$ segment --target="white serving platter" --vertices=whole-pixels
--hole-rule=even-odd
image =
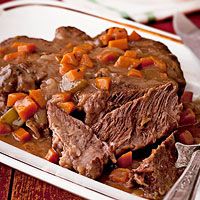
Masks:
[[[82,12],[73,8],[65,2],[65,3],[60,2],[36,0],[28,1],[16,1],[4,4],[0,6],[0,42],[8,38],[18,35],[26,35],[30,37],[34,37],[52,40],[54,36],[55,29],[61,26],[74,26],[84,31],[91,36],[95,36],[106,29],[113,26],[125,27],[129,33],[134,29],[140,34],[145,37],[159,41],[167,45],[171,52],[177,56],[183,70],[187,83],[187,89],[193,91],[195,98],[200,97],[200,62],[187,47],[185,47],[177,36],[136,23],[127,20],[116,18],[109,19],[102,16],[97,16],[87,13]],[[0,141],[0,162],[4,163],[25,173],[47,182],[61,188],[88,199],[101,199],[140,200],[141,198],[127,193],[88,178],[49,162],[45,160]],[[200,199],[200,193],[199,188],[196,199]]]

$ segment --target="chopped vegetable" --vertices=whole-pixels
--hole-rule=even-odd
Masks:
[[[129,176],[130,170],[125,168],[116,168],[118,169],[114,169],[109,176],[109,179],[114,182],[121,183],[125,183],[129,180]]]
[[[106,51],[102,53],[97,56],[97,59],[102,63],[107,64],[113,62],[115,62],[120,55],[120,53],[115,51]]]
[[[15,53],[10,53],[5,55],[3,58],[4,61],[11,61],[16,59],[20,57],[24,57],[25,56],[24,52],[13,52]]]
[[[70,64],[66,63],[61,64],[61,67],[59,68],[59,72],[62,76],[63,75],[69,71],[75,68],[74,67],[74,66]]]
[[[57,105],[64,111],[69,114],[73,112],[74,111],[76,107],[74,103],[72,102],[59,102]]]
[[[87,54],[83,54],[80,62],[80,65],[86,66],[90,68],[92,68],[94,66],[92,61],[88,55]]]
[[[195,113],[191,110],[193,109],[188,108],[182,112],[180,116],[180,123],[179,121],[180,125],[187,125],[194,124],[196,122],[196,118]]]
[[[41,108],[45,108],[46,106],[47,101],[46,100],[41,89],[36,89],[38,90],[31,90],[29,91],[29,95]]]
[[[0,122],[0,135],[5,134],[11,133],[12,129],[11,128],[8,124]]]
[[[140,60],[138,59],[136,59],[124,56],[120,56],[114,65],[116,67],[128,68],[130,67],[137,68],[140,64]]]
[[[153,61],[152,57],[143,57],[145,58],[141,58],[140,61],[141,61],[141,65],[143,68],[154,64],[154,59]]]
[[[67,76],[69,80],[73,82],[74,81],[83,79],[84,75],[84,72],[82,70],[78,69],[73,69],[75,70],[70,70],[70,71],[66,73],[66,77]]]
[[[13,132],[13,134],[16,140],[20,141],[21,142],[25,142],[31,139],[31,137],[30,133],[25,130],[26,129],[20,128],[19,129]]]
[[[62,79],[62,85],[61,83],[62,90],[67,91],[74,93],[84,88],[88,85],[88,81],[84,79],[79,80],[75,81],[71,82],[73,81],[70,81],[66,75],[67,74],[65,74]]]
[[[10,107],[14,105],[16,101],[22,99],[28,95],[24,93],[12,93],[8,95],[7,102],[7,106]]]
[[[137,56],[137,52],[133,50],[127,50],[124,55],[124,56],[134,58],[138,57]]]
[[[109,77],[97,77],[99,78],[95,78],[97,79],[95,80],[97,88],[101,89],[102,90],[109,90],[111,85],[111,78]]]
[[[73,52],[76,58],[76,59],[81,60],[82,56],[82,55],[87,53],[88,52],[79,46],[77,46],[73,48]]]
[[[142,39],[142,38],[137,32],[133,31],[128,37],[128,40],[131,41],[138,41]]]
[[[71,53],[66,53],[63,57],[60,63],[61,64],[70,64],[74,66],[78,66],[78,61],[75,56],[73,52],[69,52]]]
[[[0,121],[4,123],[6,123],[12,126],[14,121],[18,119],[19,117],[18,113],[16,112],[14,108],[10,108],[5,114],[1,116]]]
[[[191,145],[194,144],[194,139],[191,133],[187,130],[185,130],[185,131],[179,134],[178,137],[178,141],[182,143],[187,145]]]
[[[100,40],[104,46],[107,45],[110,40],[112,40],[112,35],[102,34],[104,35],[101,35],[99,39],[100,39]]]
[[[162,72],[166,72],[167,70],[167,68],[166,63],[159,59],[155,57],[151,58],[154,60],[155,67],[156,65]]]
[[[110,47],[114,47],[124,50],[128,49],[128,43],[127,38],[123,38],[125,39],[121,39],[113,40],[109,41],[108,46]]]
[[[16,101],[14,105],[14,107],[20,117],[23,121],[25,121],[31,117],[37,112],[38,108],[37,104],[32,100],[30,96],[26,96],[24,99]]]
[[[36,51],[36,45],[34,44],[26,44],[24,45],[19,45],[18,48],[18,52],[21,52],[32,53]]]
[[[65,102],[70,100],[72,96],[71,92],[62,92],[60,93],[54,94],[52,97],[53,101],[56,102]]]
[[[137,70],[133,68],[132,69],[128,71],[128,76],[139,77],[140,77],[141,79],[142,75],[141,71]]]
[[[122,28],[115,27],[108,29],[107,34],[108,35],[112,36],[112,38],[116,40],[117,39],[123,39],[128,37],[128,35],[126,29]]]
[[[181,102],[184,103],[188,103],[192,102],[193,96],[193,92],[188,91],[184,91],[183,95],[181,97]]]
[[[119,158],[118,157],[117,164],[120,168],[126,168],[131,166],[133,161],[132,156],[132,151],[130,151],[124,154]]]
[[[46,156],[45,155],[45,159],[53,163],[58,163],[59,157],[58,153],[52,148],[50,148]]]

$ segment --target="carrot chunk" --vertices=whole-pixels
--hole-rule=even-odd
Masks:
[[[127,50],[124,55],[124,56],[134,58],[138,57],[137,56],[137,52],[133,50]]]
[[[128,68],[130,67],[137,68],[140,64],[140,60],[138,59],[136,59],[124,56],[120,56],[114,65],[116,67]]]
[[[125,39],[121,39],[113,40],[109,41],[108,45],[109,47],[113,47],[118,48],[124,50],[128,49],[128,43],[127,38],[123,38]]]
[[[137,32],[133,31],[128,37],[128,40],[131,41],[138,41],[142,39],[142,38]]]
[[[113,182],[122,183],[126,183],[128,181],[129,177],[130,170],[125,168],[116,168],[118,169],[114,169],[109,176],[109,177]]]
[[[73,95],[69,92],[63,92],[55,94],[52,96],[53,101],[56,102],[65,102],[70,100],[72,96]]]
[[[60,64],[64,64],[65,63],[70,64],[76,66],[78,65],[78,61],[75,56],[73,52],[69,52],[71,53],[66,53],[63,57],[60,63]]]
[[[59,68],[59,72],[62,76],[69,71],[75,68],[74,67],[74,66],[70,64],[66,63],[61,64],[61,67]]]
[[[83,54],[80,62],[80,65],[86,66],[90,68],[94,67],[93,66],[93,63],[89,56],[87,55],[89,54]]]
[[[128,37],[128,35],[126,29],[122,28],[115,27],[108,29],[107,34],[108,35],[112,36],[112,38],[116,40],[117,39],[123,39]]]
[[[133,68],[128,72],[128,76],[139,77],[141,78],[142,77],[142,73],[140,71]]]
[[[188,103],[192,102],[193,94],[193,92],[188,91],[184,91],[183,95],[181,97],[181,102],[184,103]]]
[[[52,148],[51,147],[45,157],[45,159],[53,163],[58,163],[59,159],[59,156],[57,152]]]
[[[87,50],[85,50],[81,47],[80,46],[76,46],[73,48],[73,52],[77,60],[78,59],[80,61],[82,57],[82,55],[87,53]]]
[[[24,99],[16,101],[14,105],[14,107],[20,117],[23,121],[25,121],[34,115],[37,111],[38,107],[36,103],[32,100],[30,96],[26,96]]]
[[[24,52],[13,52],[15,53],[10,53],[5,55],[3,58],[4,61],[11,61],[16,59],[20,57],[24,57],[25,56]]]
[[[10,107],[14,105],[16,101],[22,99],[28,95],[24,93],[12,93],[8,95],[7,102],[7,106]]]
[[[66,73],[66,75],[70,81],[74,81],[78,80],[83,79],[84,75],[84,72],[82,70],[78,69],[73,69],[75,70],[70,70],[70,71]]]
[[[4,123],[0,122],[0,135],[3,134],[7,134],[11,132],[12,130],[10,126],[6,123]]]
[[[29,95],[41,108],[45,108],[46,106],[47,101],[46,101],[41,89],[36,89],[38,90],[31,90],[29,91]]]
[[[122,168],[126,168],[132,165],[133,160],[132,157],[132,151],[130,151],[124,154],[119,158],[118,157],[117,164],[118,166]]]
[[[73,112],[74,111],[76,107],[74,103],[72,102],[59,102],[57,105],[64,111],[69,114]]]
[[[142,68],[149,66],[154,64],[154,59],[153,61],[152,57],[142,57],[144,58],[140,58]]]
[[[178,141],[182,143],[187,145],[191,145],[194,144],[194,139],[192,135],[189,131],[185,130],[185,131],[179,134],[178,137]]]
[[[19,129],[13,132],[13,134],[16,140],[20,141],[21,142],[25,142],[31,139],[31,137],[30,133],[25,130],[26,129],[20,128]]]
[[[24,45],[19,45],[17,49],[18,49],[18,52],[32,53],[36,51],[36,45],[34,44],[26,44]]]
[[[97,88],[101,89],[102,90],[109,90],[111,85],[111,78],[109,77],[97,77],[99,78],[95,78],[97,79],[95,80]]]
[[[97,56],[97,59],[102,63],[106,64],[110,63],[115,62],[120,55],[120,54],[119,52],[111,51],[107,51],[103,52]]]

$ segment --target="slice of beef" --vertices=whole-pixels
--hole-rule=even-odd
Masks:
[[[177,152],[175,146],[175,140],[173,134],[172,134],[165,140],[155,149],[153,149],[151,154],[148,158],[144,159],[138,168],[132,170],[132,181],[137,183],[139,185],[144,189],[144,197],[147,198],[154,199],[158,199],[166,193],[172,186],[176,181],[180,175],[180,170],[176,169],[175,164],[177,157]]]
[[[108,148],[106,144],[101,142],[93,133],[89,127],[79,120],[72,117],[65,112],[60,109],[55,105],[49,102],[48,109],[48,113],[49,127],[53,132],[54,142],[56,141],[63,145],[62,155],[60,159],[59,164],[64,167],[71,169],[73,169],[81,174],[89,177],[95,179],[101,175],[104,166],[108,161]],[[59,139],[55,139],[57,136]]]
[[[103,141],[107,142],[110,147],[114,150],[116,154],[120,154],[124,151],[129,149],[134,150],[145,147],[149,144],[155,143],[157,139],[161,138],[167,135],[171,131],[177,128],[180,117],[180,113],[182,109],[182,105],[178,103],[178,97],[176,91],[176,87],[172,83],[168,83],[161,86],[149,89],[147,93],[142,97],[127,103],[107,114],[99,121],[95,124],[92,128],[98,137]]]

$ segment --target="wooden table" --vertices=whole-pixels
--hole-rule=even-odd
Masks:
[[[33,200],[31,199],[38,200],[82,200],[82,198],[63,190],[51,185],[32,177],[14,169],[4,165],[0,163],[0,200],[5,200],[9,199],[14,200]],[[174,31],[172,25],[171,19],[167,19],[167,20],[152,23],[147,25],[163,30],[174,33]],[[200,27],[200,11],[192,14],[188,15],[191,20],[197,25]],[[9,0],[0,0],[0,4],[1,3],[8,1]]]

